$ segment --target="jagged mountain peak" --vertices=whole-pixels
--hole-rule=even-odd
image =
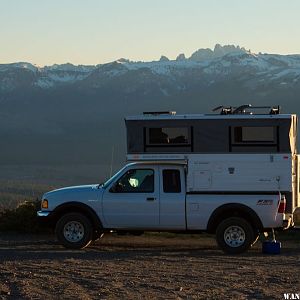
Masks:
[[[201,61],[215,59],[230,54],[240,54],[251,53],[250,50],[247,50],[243,47],[232,45],[225,45],[223,46],[219,44],[215,44],[214,50],[207,48],[203,49],[203,48],[199,49],[193,53],[189,59],[193,61]]]
[[[169,58],[163,55],[161,56],[159,61],[162,62],[170,61],[169,60]]]
[[[186,60],[185,54],[183,53],[179,54],[176,58],[176,61],[182,61]]]
[[[239,45],[235,46],[236,45],[225,45],[223,46],[219,44],[216,44],[214,48],[214,54],[218,56],[223,56],[229,53],[246,53],[251,51],[247,51],[244,47],[240,47]]]

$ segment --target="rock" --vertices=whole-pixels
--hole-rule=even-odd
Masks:
[[[159,61],[162,61],[160,62],[165,61],[169,61],[169,60],[166,56],[162,55]]]
[[[186,60],[185,54],[183,53],[179,54],[176,58],[176,61],[181,61]]]

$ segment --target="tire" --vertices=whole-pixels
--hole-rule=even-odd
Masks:
[[[58,240],[65,248],[74,249],[81,249],[86,247],[90,244],[92,240],[93,230],[91,223],[87,217],[79,213],[69,213],[62,216],[57,222],[55,230],[56,236]]]
[[[244,252],[248,250],[254,242],[256,237],[254,233],[253,227],[251,226],[249,222],[242,218],[236,217],[232,217],[222,221],[218,226],[216,232],[216,239],[219,246],[225,253],[230,254],[239,254]]]

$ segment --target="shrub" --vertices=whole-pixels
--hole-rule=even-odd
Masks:
[[[7,231],[32,232],[39,232],[42,230],[38,224],[37,215],[37,211],[40,207],[40,203],[37,199],[36,201],[26,201],[20,204],[17,208],[13,209],[6,209],[0,212],[0,231]]]

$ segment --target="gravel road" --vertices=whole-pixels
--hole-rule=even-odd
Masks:
[[[300,242],[288,241],[284,242],[281,255],[262,255],[260,242],[246,254],[235,256],[228,256],[219,251],[212,237],[193,237],[180,235],[172,238],[158,235],[145,235],[140,237],[107,235],[102,239],[86,249],[77,251],[66,250],[57,244],[52,236],[36,236],[32,235],[0,234],[0,299],[157,299],[284,299],[284,293],[300,293]]]

